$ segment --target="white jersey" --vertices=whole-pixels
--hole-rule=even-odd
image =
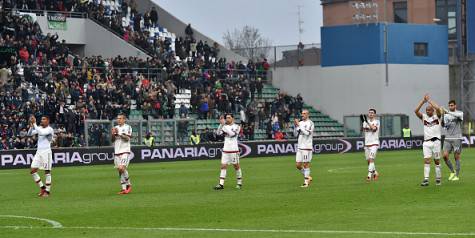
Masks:
[[[121,126],[117,125],[114,127],[116,128],[118,132],[118,136],[116,136],[116,140],[114,142],[114,154],[117,155],[131,152],[131,143],[129,138],[129,140],[125,140],[120,137],[120,135],[128,135],[130,138],[132,135],[132,127],[127,124],[125,124]]]
[[[380,125],[380,121],[376,119],[369,121],[367,122],[369,123],[363,122],[363,128],[365,140],[365,146],[368,146],[379,145],[379,137]],[[370,126],[375,126],[377,130],[373,131]]]
[[[299,125],[294,128],[294,135],[299,137],[298,138],[298,149],[303,150],[313,150],[313,137],[314,123],[309,119],[305,120],[301,120],[298,124]]]
[[[39,150],[51,150],[51,143],[53,139],[54,135],[54,131],[52,127],[49,126],[45,127],[37,126],[35,123],[33,128],[30,128],[29,135],[33,135],[37,134],[38,135],[37,148]]]
[[[217,134],[220,135],[224,135],[225,136],[223,150],[221,150],[225,153],[235,153],[239,152],[238,142],[238,138],[240,130],[240,126],[237,125],[233,123],[233,124],[229,125],[225,124],[226,125],[221,125],[218,127]]]
[[[433,114],[430,118],[427,114],[423,114],[423,118],[422,119],[424,126],[424,140],[429,140],[435,137],[436,138],[441,139],[441,121],[437,115]]]

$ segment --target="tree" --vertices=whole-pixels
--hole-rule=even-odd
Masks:
[[[270,39],[264,37],[257,28],[250,26],[245,25],[242,29],[235,29],[231,32],[228,30],[223,36],[223,40],[226,47],[230,49],[234,52],[252,60],[257,61],[268,57],[269,52],[271,48],[271,43]]]

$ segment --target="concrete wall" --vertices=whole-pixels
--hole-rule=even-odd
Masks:
[[[37,16],[37,21],[41,28],[44,34],[50,33],[52,34],[58,33],[59,39],[61,40],[65,39],[68,44],[87,44],[86,37],[86,23],[87,19],[81,18],[67,18],[67,31],[57,30],[52,30],[48,28],[48,23],[46,15],[44,16]]]
[[[118,36],[89,19],[79,18],[67,18],[67,31],[57,30],[52,30],[48,28],[46,16],[38,16],[37,20],[42,30],[45,34],[49,33],[54,34],[58,32],[59,40],[65,40],[67,44],[80,45],[84,45],[84,47],[75,47],[79,49],[83,49],[83,52],[78,52],[79,55],[86,56],[101,55],[105,57],[114,57],[118,55],[125,56],[135,56],[145,58],[149,56],[144,52],[125,41]]]
[[[139,12],[143,13],[150,10],[153,7],[155,7],[158,13],[159,17],[159,25],[166,28],[170,32],[174,33],[178,36],[184,36],[185,29],[188,24],[182,21],[164,9],[159,6],[151,0],[136,0]],[[219,57],[225,57],[229,62],[230,60],[247,62],[247,59],[220,45],[220,53]],[[211,46],[216,40],[210,38],[198,31],[197,29],[193,28],[194,36],[197,41],[202,40],[207,41]],[[191,21],[192,27],[193,27],[193,23]]]
[[[396,64],[389,65],[389,83],[386,87],[385,78],[385,64],[381,64],[329,67],[312,66],[300,67],[284,67],[273,70],[273,85],[292,95],[300,93],[303,97],[305,102],[342,123],[345,115],[359,114],[367,112],[368,108],[373,107],[380,113],[401,113],[409,115],[411,128],[415,135],[422,134],[422,125],[413,112],[419,101],[425,93],[430,93],[436,101],[445,106],[449,98],[449,70],[447,65],[418,65]]]
[[[86,22],[86,41],[85,54],[86,56],[97,55],[101,55],[104,57],[115,57],[119,55],[124,56],[132,56],[136,57],[145,58],[149,57],[146,53],[135,47],[96,23],[94,21],[87,19]]]

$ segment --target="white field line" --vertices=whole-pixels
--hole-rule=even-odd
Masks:
[[[11,215],[0,215],[0,218],[7,218],[24,219],[35,220],[42,221],[48,223],[53,227],[50,228],[63,228],[62,224],[56,221],[48,219],[36,217],[23,216]],[[31,228],[35,228],[33,227],[28,227]]]
[[[0,226],[0,229],[43,229],[47,228],[52,229],[66,229],[71,230],[76,229],[83,230],[81,229],[94,230],[126,230],[159,231],[186,231],[209,232],[226,232],[271,233],[285,233],[308,234],[356,234],[379,235],[394,235],[417,236],[440,236],[451,237],[456,236],[475,237],[475,232],[465,233],[454,233],[432,232],[414,232],[392,231],[365,231],[349,230],[345,231],[333,230],[291,230],[269,229],[239,229],[217,228],[189,228],[167,227],[92,227],[88,226],[62,227],[43,227],[21,226]]]

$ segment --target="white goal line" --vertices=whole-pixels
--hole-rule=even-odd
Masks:
[[[334,230],[294,230],[272,229],[245,229],[223,228],[191,228],[169,227],[105,227],[83,226],[77,226],[69,227],[65,226],[61,227],[50,227],[28,226],[0,226],[0,229],[45,229],[64,230],[68,229],[71,230],[75,229],[98,230],[132,230],[155,231],[186,231],[209,232],[244,232],[253,233],[251,232],[260,233],[279,233],[320,234],[356,234],[379,235],[395,235],[418,236],[443,236],[447,237],[454,236],[466,236],[475,237],[475,232],[463,233],[426,232],[414,232],[392,231],[368,231],[348,230],[344,231]]]

